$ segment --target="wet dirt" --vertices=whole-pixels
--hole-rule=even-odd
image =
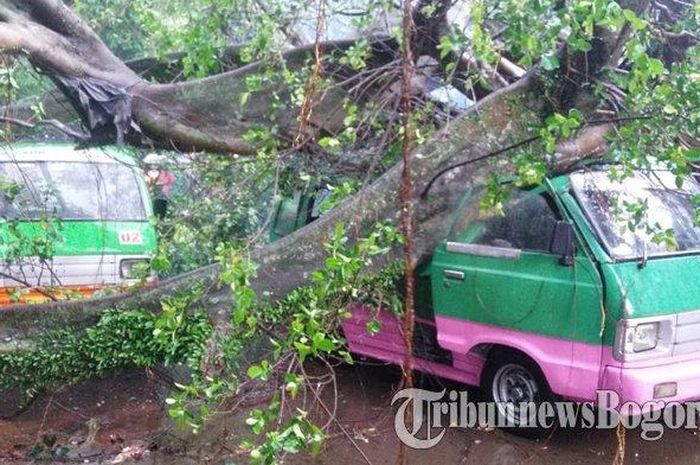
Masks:
[[[532,464],[588,465],[612,464],[619,443],[614,430],[559,429],[549,439],[536,441],[516,437],[501,430],[446,428],[444,437],[436,447],[426,450],[406,450],[407,464],[456,464],[491,465]],[[393,425],[395,408],[388,408],[395,389],[399,385],[400,372],[382,367],[345,367],[344,386],[341,390],[342,399],[339,414],[358,445],[374,465],[396,465],[400,447]],[[641,440],[638,429],[626,432],[625,464],[700,464],[700,437],[697,430],[692,431],[684,430],[666,431],[662,439],[653,442]],[[301,459],[288,462],[295,464],[343,465],[353,463],[366,463],[344,435],[331,439],[322,455],[315,459]],[[437,391],[444,388],[462,390],[462,386],[441,382],[429,376],[419,379],[420,387]],[[479,398],[478,392],[469,389],[468,398]]]
[[[73,454],[66,459],[73,462],[108,463],[126,447],[135,445],[145,452],[139,459],[121,462],[171,465],[204,463],[221,464],[248,464],[246,452],[240,450],[239,445],[249,434],[244,421],[253,404],[221,415],[207,433],[182,442],[165,416],[159,383],[141,372],[126,372],[106,379],[90,381],[38,401],[18,418],[9,422],[0,421],[0,461],[21,463],[31,447],[47,433],[55,434],[58,442],[71,444]],[[396,465],[401,446],[394,431],[394,408],[390,406],[391,399],[400,382],[400,372],[389,366],[342,366],[337,369],[338,393],[337,422],[330,426],[330,437],[319,457],[289,456],[284,463],[291,465],[350,465],[366,463],[377,465]],[[487,465],[541,464],[582,465],[612,464],[619,443],[614,430],[595,430],[573,429],[559,430],[548,439],[536,441],[519,438],[499,430],[447,428],[444,437],[436,447],[426,450],[406,450],[407,464],[418,465],[464,464]],[[700,437],[697,430],[667,430],[659,441],[644,441],[637,430],[626,432],[625,464],[666,464],[681,465],[700,464]],[[418,379],[422,387],[434,390],[460,388],[431,378]],[[91,420],[100,426],[90,442]],[[80,449],[96,455],[78,455],[75,451]],[[469,391],[469,397],[477,393]]]
[[[140,370],[130,370],[99,379],[90,380],[50,394],[41,395],[23,411],[9,420],[0,420],[0,462],[23,461],[29,459],[77,462],[101,462],[114,456],[127,447],[135,444],[146,450],[153,448],[170,429],[163,408],[162,394],[163,386],[154,375]]]

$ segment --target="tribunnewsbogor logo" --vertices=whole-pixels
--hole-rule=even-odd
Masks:
[[[526,403],[520,404],[470,401],[466,391],[432,391],[420,389],[403,389],[395,394],[391,405],[398,404],[394,424],[397,437],[407,446],[416,449],[428,449],[436,446],[442,440],[447,427],[470,428],[481,426],[505,428],[523,427],[528,428],[540,427],[549,428],[556,426],[563,428],[612,429],[621,425],[627,429],[639,429],[642,439],[652,441],[660,439],[667,429],[698,429],[700,402],[674,402],[654,401],[641,404],[630,402],[620,403],[620,397],[615,391],[599,390],[595,402],[562,402]],[[521,423],[516,425],[514,418],[521,418]]]

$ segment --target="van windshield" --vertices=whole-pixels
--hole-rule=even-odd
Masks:
[[[55,162],[0,162],[0,216],[9,219],[20,219],[33,220],[53,216],[64,220],[125,221],[143,221],[148,219],[142,196],[142,192],[134,171],[131,167],[116,163]]]
[[[642,258],[645,253],[650,256],[700,252],[700,230],[695,221],[695,209],[700,193],[700,185],[691,178],[686,179],[680,188],[676,184],[676,177],[669,171],[638,172],[620,181],[611,180],[607,172],[588,172],[571,174],[571,180],[574,193],[608,252],[614,258],[619,260]],[[658,234],[671,230],[672,242],[658,240]]]

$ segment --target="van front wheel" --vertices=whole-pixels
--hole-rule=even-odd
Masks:
[[[540,369],[530,358],[519,352],[498,349],[488,358],[482,377],[482,389],[488,400],[494,403],[497,422],[495,426],[502,427],[506,430],[520,436],[531,438],[542,438],[548,436],[553,430],[556,425],[556,418],[547,418],[553,424],[547,425],[541,425],[538,421],[538,412],[542,404],[546,402],[553,402],[555,399]]]

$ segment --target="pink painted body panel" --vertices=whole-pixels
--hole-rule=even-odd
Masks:
[[[479,385],[485,358],[474,350],[477,346],[485,344],[499,344],[519,350],[531,357],[540,367],[553,392],[565,398],[580,401],[596,401],[596,390],[614,390],[620,397],[620,404],[631,401],[641,404],[653,400],[654,386],[659,383],[678,382],[677,396],[661,399],[666,402],[700,400],[700,354],[692,354],[681,357],[655,359],[642,362],[626,363],[614,360],[611,346],[588,344],[529,333],[443,316],[436,316],[435,323],[439,346],[452,352],[452,366],[415,358],[415,368],[419,371],[470,385]],[[405,349],[401,324],[398,318],[389,312],[373,310],[367,307],[357,306],[351,309],[352,316],[342,324],[351,352],[400,365],[405,362]],[[367,324],[373,319],[378,319],[382,329],[376,334],[372,335],[367,332]]]
[[[399,319],[390,312],[373,310],[367,307],[357,306],[351,309],[352,316],[343,322],[342,327],[348,342],[351,353],[367,356],[402,366],[405,361],[405,347],[402,327]],[[452,366],[415,358],[415,368],[419,371],[455,381],[471,385],[478,385],[484,359],[476,354],[466,352],[462,353],[453,353],[453,362]],[[376,334],[369,334],[367,330],[367,323],[376,318],[382,329]]]
[[[644,361],[624,363],[614,359],[611,349],[604,354],[603,363],[604,368],[601,379],[600,389],[616,391],[620,397],[620,403],[629,402],[644,403],[653,400],[654,385],[661,383],[672,382],[677,382],[677,394],[672,397],[666,397],[660,400],[667,402],[675,401],[680,402],[700,400],[700,354],[691,354],[670,358],[657,358]]]
[[[538,363],[553,392],[573,400],[594,400],[598,386],[602,346],[543,336],[505,328],[487,325],[450,317],[436,316],[436,324],[438,331],[438,342],[443,348],[459,353],[467,353],[480,344],[498,344],[520,350]]]

